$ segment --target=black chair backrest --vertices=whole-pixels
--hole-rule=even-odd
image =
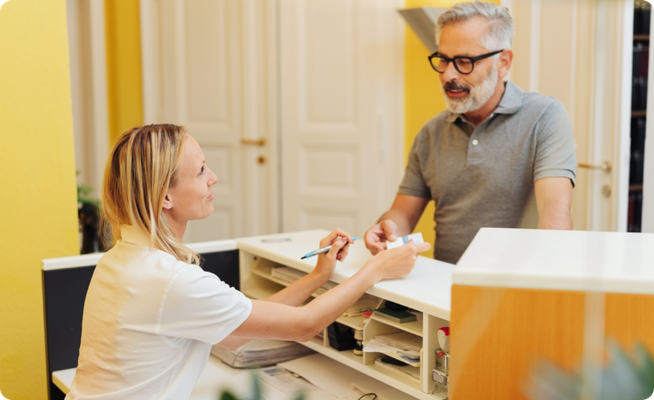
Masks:
[[[86,255],[67,258],[68,263],[75,266],[54,269],[48,268],[48,263],[57,259],[44,261],[43,280],[46,345],[49,389],[51,400],[63,400],[65,396],[52,381],[52,372],[77,367],[81,338],[82,318],[85,299],[92,275],[100,255]],[[200,254],[203,258],[202,268],[217,275],[220,279],[236,289],[240,289],[239,276],[239,251],[234,249],[220,251],[208,251]]]

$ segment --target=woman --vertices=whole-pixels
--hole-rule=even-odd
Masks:
[[[105,254],[96,267],[85,301],[79,363],[68,399],[183,399],[188,398],[209,357],[211,345],[217,343],[232,349],[252,338],[268,338],[303,341],[309,340],[337,318],[369,288],[384,277],[406,275],[413,268],[418,252],[428,250],[429,244],[412,244],[380,253],[371,259],[351,278],[303,307],[297,307],[332,276],[336,261],[347,256],[346,244],[352,241],[348,234],[337,229],[320,242],[321,247],[332,244],[330,252],[319,256],[314,270],[299,281],[263,301],[251,300],[199,267],[199,256],[181,243],[188,221],[208,217],[213,211],[212,186],[219,180],[207,166],[203,153],[196,141],[181,127],[173,125],[150,125],[129,130],[118,139],[106,166],[102,190],[103,209],[117,241],[114,247]]]

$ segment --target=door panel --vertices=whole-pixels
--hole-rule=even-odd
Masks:
[[[282,201],[284,217],[283,231],[291,231],[319,228],[332,229],[339,226],[360,237],[385,209],[377,206],[380,187],[385,193],[387,205],[395,192],[397,181],[392,169],[396,165],[386,149],[394,145],[392,137],[384,135],[385,124],[394,125],[393,103],[380,104],[379,97],[391,94],[397,82],[397,72],[383,66],[393,64],[392,57],[402,58],[401,50],[381,34],[385,28],[391,30],[394,23],[401,23],[399,18],[391,23],[387,15],[395,13],[395,7],[388,1],[353,2],[348,0],[328,1],[297,1],[280,2],[281,52],[281,91],[282,107],[281,120],[284,143],[282,163],[283,179]],[[389,181],[393,182],[393,187],[383,186]],[[380,123],[382,115],[388,118]]]
[[[190,222],[185,241],[200,241],[312,228],[332,229],[339,226],[359,235],[390,205],[403,171],[403,24],[396,11],[404,3],[400,0],[349,1],[345,0],[278,1],[272,0],[141,0],[145,110],[146,122],[171,122],[185,125],[203,148],[209,165],[220,179],[214,190],[215,213],[209,219]]]

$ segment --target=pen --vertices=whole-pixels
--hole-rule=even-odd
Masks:
[[[301,257],[301,259],[309,258],[316,255],[328,252],[331,249],[332,245],[328,245],[330,246],[327,246],[317,250],[315,250]],[[351,239],[353,243],[357,238],[358,237],[355,237]]]

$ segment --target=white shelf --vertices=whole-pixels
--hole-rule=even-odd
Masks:
[[[364,328],[364,322],[366,318],[362,316],[347,317],[341,316],[335,321],[337,322],[354,329],[359,330],[363,330]]]
[[[437,346],[433,330],[449,322],[450,302],[453,265],[421,257],[410,276],[384,280],[369,289],[367,293],[380,299],[391,301],[422,312],[424,320],[429,322],[415,321],[400,324],[382,317],[372,315],[368,324],[363,324],[367,318],[361,316],[337,318],[337,322],[357,330],[363,330],[365,342],[377,335],[405,331],[422,338],[424,358],[421,356],[420,379],[416,379],[374,364],[374,360],[383,353],[366,353],[361,356],[354,355],[351,350],[338,351],[328,346],[328,340],[313,339],[303,344],[311,349],[421,400],[438,400],[444,398],[439,395],[426,393],[433,385],[431,381],[431,370],[436,366],[426,365],[434,362],[434,357],[429,356]],[[298,256],[315,248],[320,239],[330,233],[324,230],[282,234],[288,241],[274,243],[267,241],[265,236],[237,240],[241,256],[241,288],[246,295],[256,298],[267,297],[284,287],[290,286],[290,282],[272,277],[274,267],[290,267],[308,274],[314,269],[316,258],[300,260]],[[356,242],[350,249],[348,257],[343,263],[338,263],[331,281],[341,283],[358,271],[371,256],[362,244]]]
[[[371,319],[394,327],[419,336],[423,337],[423,321],[414,321],[402,323],[398,323],[386,318],[377,316],[373,314],[371,317]]]
[[[444,398],[436,394],[423,393],[420,389],[420,383],[411,378],[407,378],[386,369],[373,364],[369,365],[363,365],[362,356],[355,356],[351,350],[342,351],[338,351],[330,347],[327,347],[312,341],[301,343],[317,352],[333,359],[373,378],[379,380],[420,400],[439,400]]]

